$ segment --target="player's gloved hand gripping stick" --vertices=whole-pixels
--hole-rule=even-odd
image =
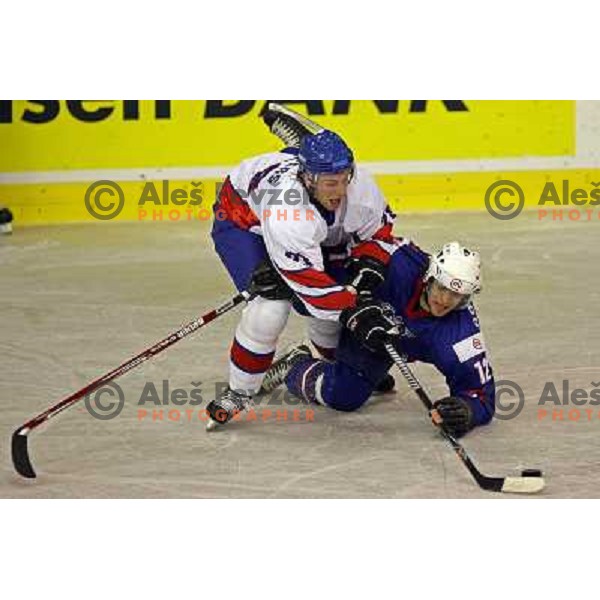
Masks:
[[[428,411],[434,423],[442,435],[452,446],[456,454],[474,478],[480,487],[488,491],[529,494],[539,492],[544,488],[545,484],[541,471],[534,469],[523,470],[520,477],[490,477],[481,473],[474,464],[464,448],[444,427],[443,423],[437,414],[433,405],[428,395],[407,364],[392,344],[388,343],[384,346],[388,353],[407,381],[409,385],[415,392]]]
[[[12,434],[12,458],[14,467],[19,474],[26,478],[35,478],[36,474],[31,463],[28,450],[28,434],[43,423],[74,404],[82,398],[107,383],[126,373],[218,318],[243,302],[251,299],[252,295],[249,291],[243,291],[219,307],[188,323],[151,347],[143,351],[129,360],[52,406],[42,413],[36,416],[22,425]]]

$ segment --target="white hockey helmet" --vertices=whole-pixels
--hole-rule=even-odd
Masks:
[[[444,245],[441,251],[436,255],[431,257],[430,264],[425,277],[426,282],[434,280],[446,288],[468,297],[481,291],[481,263],[479,254],[462,246],[457,242],[452,242]]]

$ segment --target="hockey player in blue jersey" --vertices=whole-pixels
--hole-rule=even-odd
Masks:
[[[383,345],[390,341],[411,361],[420,361],[434,365],[445,377],[449,391],[448,395],[434,403],[447,431],[456,437],[460,437],[476,426],[487,424],[494,414],[495,389],[492,371],[472,298],[481,288],[479,255],[454,242],[445,245],[437,255],[430,256],[412,243],[404,242],[392,256],[385,281],[372,295],[366,295],[355,306],[344,311],[340,320],[345,326],[337,350],[336,359],[333,363],[313,358],[307,346],[299,346],[273,364],[267,378],[272,387],[284,381],[290,391],[307,402],[317,403],[342,411],[355,411],[365,403],[377,384],[393,365]]]

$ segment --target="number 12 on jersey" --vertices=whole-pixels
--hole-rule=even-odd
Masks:
[[[485,357],[480,360],[475,362],[474,366],[478,372],[481,383],[483,385],[490,381],[492,377],[491,369],[488,361]]]

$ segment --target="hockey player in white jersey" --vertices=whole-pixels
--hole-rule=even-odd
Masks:
[[[308,335],[314,349],[324,358],[333,359],[340,332],[339,317],[342,310],[355,305],[358,292],[372,290],[383,281],[390,257],[396,246],[392,231],[394,216],[370,174],[355,166],[353,153],[337,134],[324,130],[312,132],[288,110],[268,112],[265,119],[275,133],[285,129],[283,137],[293,144],[299,142],[299,148],[288,147],[282,151],[258,156],[245,161],[230,173],[222,186],[214,207],[215,218],[212,235],[216,250],[238,289],[251,291],[254,296],[245,308],[235,333],[230,353],[229,387],[207,407],[213,424],[228,422],[236,412],[246,408],[260,388],[265,374],[272,363],[278,339],[285,327],[292,307],[308,318]]]

